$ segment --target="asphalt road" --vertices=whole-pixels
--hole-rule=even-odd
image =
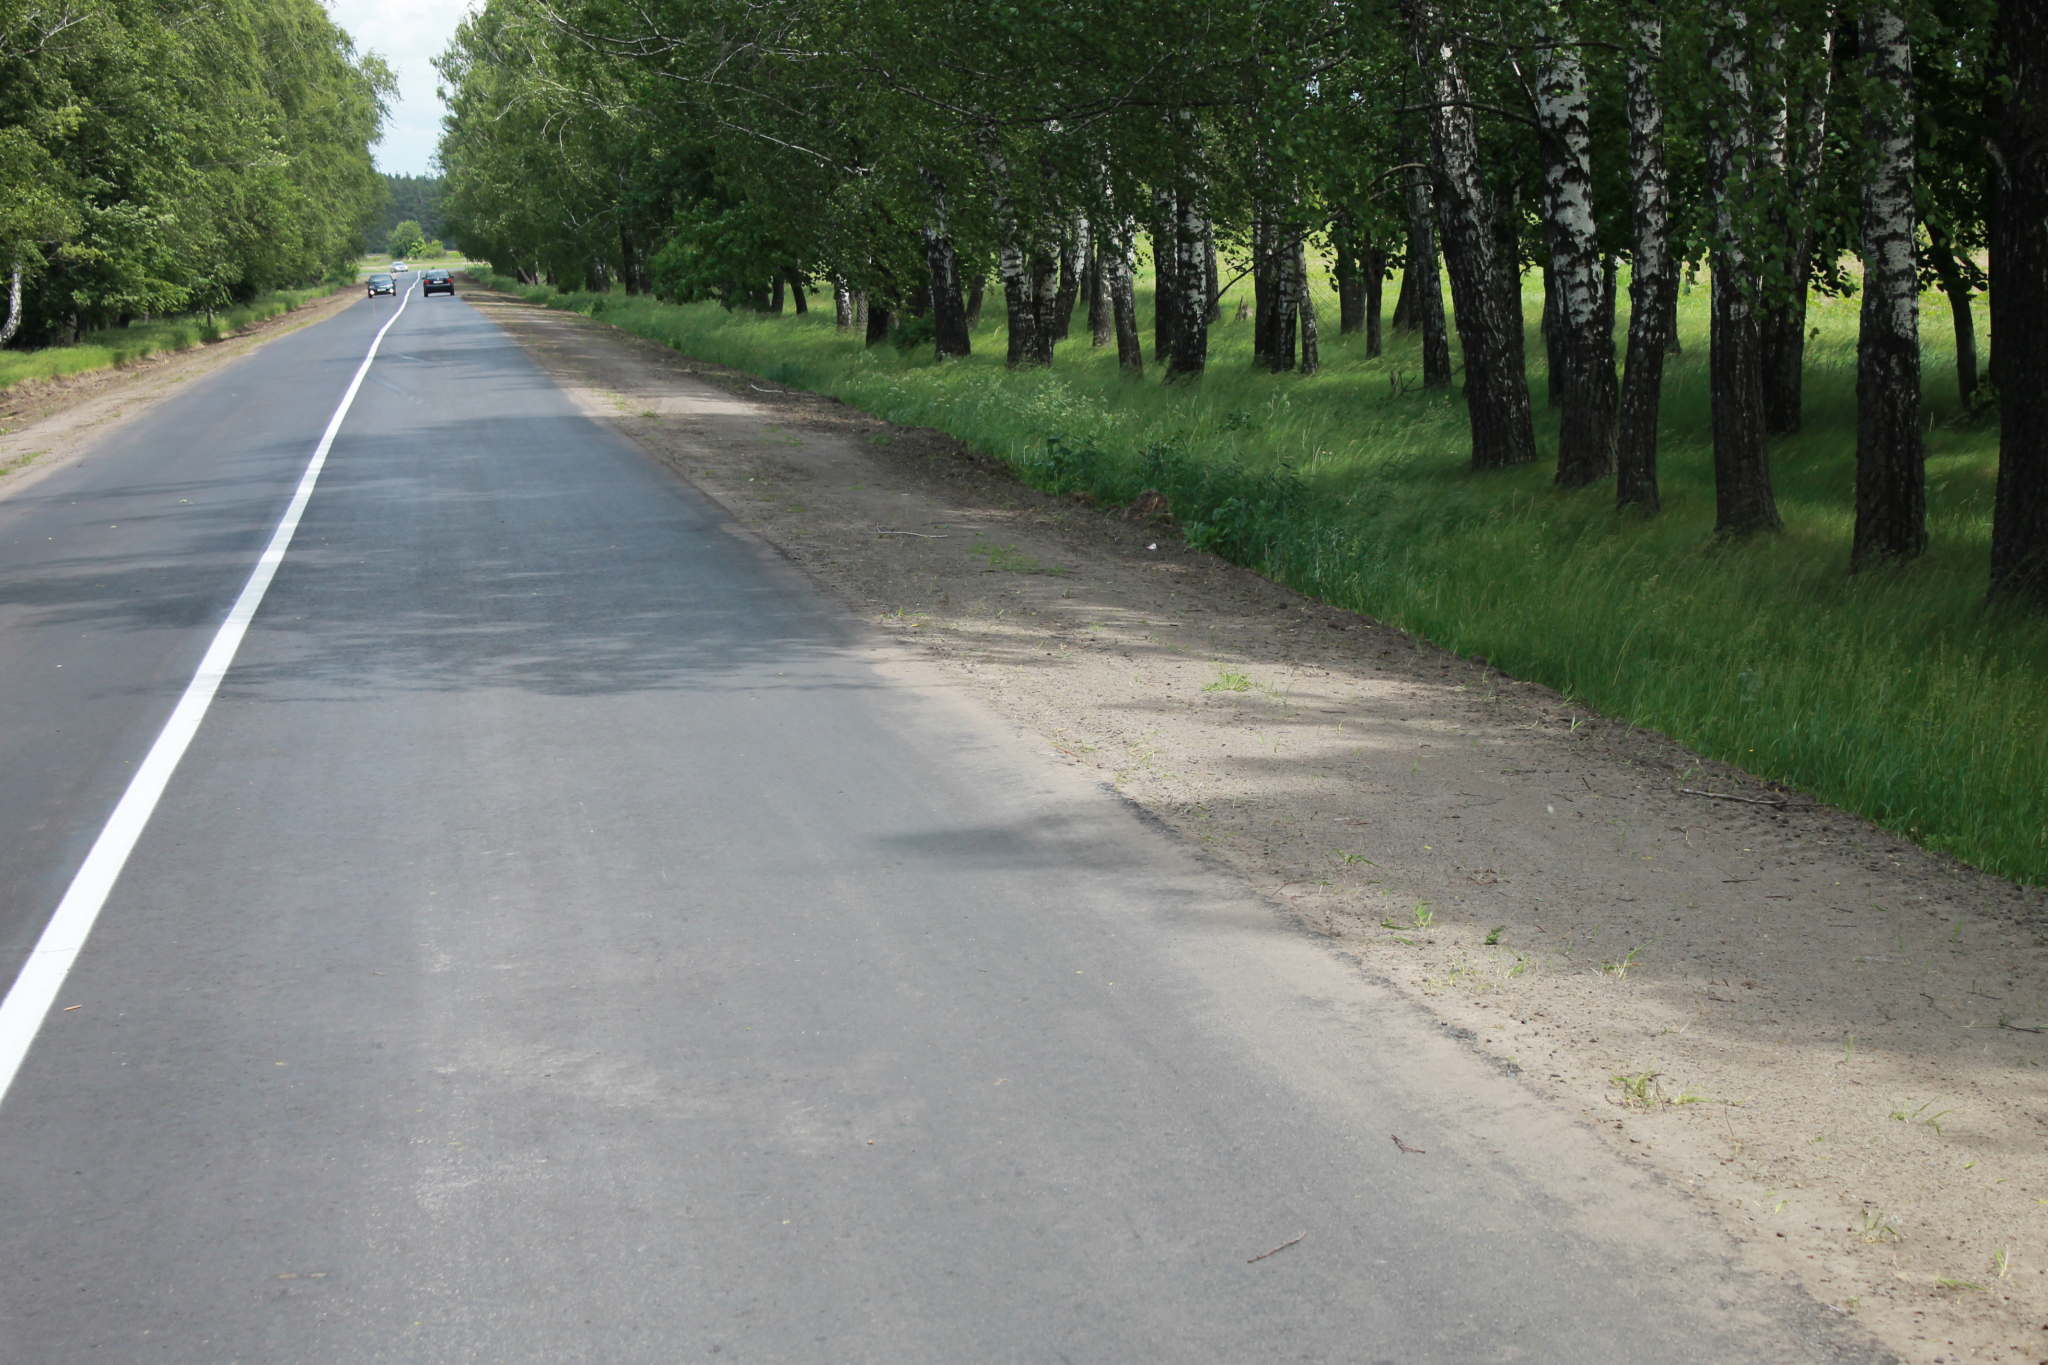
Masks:
[[[517,348],[462,301],[412,298],[371,369],[267,598],[0,1109],[0,1361],[358,1362],[1590,1362],[1846,1358],[1815,1304],[1729,1266],[1699,1220],[1606,1161],[1589,1139],[1133,813],[896,660],[698,494],[571,404]],[[371,300],[269,344],[110,435],[94,453],[0,499],[0,964],[11,981],[236,598],[391,300]]]

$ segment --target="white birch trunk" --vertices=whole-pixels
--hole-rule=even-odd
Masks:
[[[1414,54],[1429,83],[1428,114],[1443,240],[1464,359],[1473,469],[1498,468],[1534,460],[1536,451],[1527,379],[1522,366],[1519,309],[1512,317],[1482,170],[1471,93],[1460,66],[1462,53],[1435,0],[1403,0],[1403,10],[1411,25]]]
[[[1590,102],[1585,72],[1574,30],[1562,14],[1553,14],[1538,34],[1546,41],[1540,57],[1535,93],[1536,115],[1544,146],[1544,214],[1565,368],[1557,483],[1578,488],[1605,476],[1614,469],[1616,391],[1611,330],[1605,328],[1591,161]]]
[[[4,347],[17,334],[22,316],[22,285],[23,271],[18,255],[12,266],[8,291],[8,308],[5,322],[0,324],[0,347]]]
[[[1926,549],[1925,482],[1921,430],[1911,48],[1905,17],[1898,7],[1873,3],[1865,10],[1858,28],[1866,79],[1864,134],[1868,157],[1862,192],[1862,256],[1864,270],[1858,356],[1857,512],[1852,553],[1853,570],[1915,558]]]
[[[1752,162],[1755,142],[1747,12],[1733,8],[1724,12],[1713,34],[1709,52],[1718,110],[1709,139],[1709,175],[1713,205],[1711,399],[1718,535],[1735,536],[1782,527],[1771,482],[1766,441],[1756,274],[1749,243],[1755,231]]]
[[[1657,82],[1663,51],[1663,20],[1638,11],[1629,18],[1633,45],[1627,64],[1627,104],[1630,129],[1630,171],[1632,198],[1633,261],[1628,349],[1617,422],[1617,503],[1653,513],[1660,509],[1656,462],[1663,365],[1672,324],[1672,264],[1669,252],[1669,191],[1664,129],[1665,107]]]

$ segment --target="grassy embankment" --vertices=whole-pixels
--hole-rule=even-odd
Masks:
[[[133,322],[129,325],[85,333],[76,344],[30,351],[0,351],[0,392],[27,380],[41,380],[120,366],[159,352],[176,351],[219,340],[244,327],[289,312],[348,283],[346,276],[306,288],[268,292],[248,303],[215,312],[210,320],[202,313]]]
[[[1322,294],[1324,372],[1309,378],[1252,372],[1248,321],[1213,328],[1209,374],[1195,385],[1128,382],[1079,329],[1050,371],[1006,372],[1001,297],[993,295],[971,361],[941,365],[836,333],[828,304],[804,319],[529,288],[495,277],[492,283],[787,385],[825,391],[893,420],[945,429],[1006,460],[1032,484],[1121,503],[1149,485],[1167,492],[1191,539],[1329,602],[1369,613],[1748,769],[1853,809],[1925,844],[2034,885],[2048,882],[2048,623],[1984,606],[1997,442],[1995,423],[1964,412],[1955,393],[1947,304],[1931,295],[1923,309],[1931,550],[1919,563],[1851,578],[1846,572],[1852,522],[1856,300],[1814,300],[1804,432],[1774,443],[1772,455],[1785,532],[1734,544],[1714,541],[1703,287],[1682,300],[1683,355],[1667,369],[1661,466],[1665,511],[1653,520],[1614,510],[1612,484],[1568,494],[1551,485],[1552,464],[1473,476],[1460,395],[1417,391],[1418,347],[1391,338],[1384,358],[1366,359],[1362,337],[1335,337],[1335,299]],[[1540,406],[1543,347],[1532,326],[1528,346]],[[1555,416],[1539,410],[1543,447],[1554,456]],[[1524,296],[1529,319],[1540,312],[1540,284]]]

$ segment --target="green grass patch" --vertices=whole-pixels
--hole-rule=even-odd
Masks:
[[[88,332],[74,345],[27,351],[0,351],[0,392],[25,381],[47,379],[120,366],[159,352],[181,350],[222,339],[247,326],[289,312],[312,300],[332,293],[342,282],[328,282],[313,287],[265,293],[249,303],[213,313],[210,322],[204,313],[133,322],[127,326]]]
[[[530,300],[573,310],[782,385],[824,391],[894,421],[941,428],[1004,460],[1034,486],[1124,504],[1149,487],[1167,494],[1189,540],[1335,605],[1366,612],[1761,775],[1814,793],[1930,846],[2031,884],[2048,881],[2048,622],[1984,604],[1997,443],[1995,422],[1964,411],[1955,392],[1947,304],[1931,296],[1923,307],[1931,552],[1911,566],[1852,577],[1846,572],[1852,522],[1856,299],[1813,301],[1804,432],[1774,443],[1772,457],[1786,532],[1738,544],[1714,541],[1704,287],[1681,299],[1684,354],[1668,364],[1660,470],[1666,510],[1654,520],[1615,511],[1611,485],[1571,493],[1553,487],[1551,465],[1472,475],[1462,396],[1414,389],[1422,367],[1415,342],[1391,337],[1384,357],[1367,359],[1362,337],[1335,337],[1335,298],[1322,292],[1324,372],[1276,377],[1250,368],[1250,323],[1227,320],[1212,328],[1210,372],[1196,385],[1127,380],[1078,326],[1050,371],[1007,371],[1000,297],[992,297],[971,360],[939,364],[836,332],[829,309],[775,317],[531,287],[485,277]],[[1544,446],[1554,452],[1555,417],[1545,409],[1541,338],[1532,326],[1528,343]],[[1541,300],[1533,284],[1523,302],[1532,322]]]

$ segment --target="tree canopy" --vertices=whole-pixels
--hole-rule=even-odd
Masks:
[[[1051,364],[1080,294],[1115,325],[1125,364],[1142,368],[1124,280],[1142,243],[1153,257],[1156,359],[1170,381],[1200,375],[1221,295],[1248,274],[1258,316],[1258,361],[1276,370],[1318,365],[1308,260],[1335,257],[1345,329],[1378,327],[1379,280],[1405,265],[1396,322],[1435,332],[1425,382],[1453,383],[1436,269],[1448,275],[1477,469],[1536,458],[1517,278],[1542,269],[1560,483],[1578,487],[1618,474],[1621,501],[1654,513],[1657,379],[1680,277],[1701,271],[1713,291],[1714,442],[1722,535],[1775,531],[1769,443],[1801,425],[1806,299],[1812,290],[1865,293],[1856,568],[1911,560],[1925,545],[1918,430],[1918,287],[1942,287],[1955,305],[1961,389],[1981,407],[1997,405],[2012,323],[1981,367],[1971,338],[1973,295],[2027,279],[2044,267],[2015,255],[2039,236],[1996,229],[2043,119],[2025,93],[2043,62],[2024,0],[1721,0],[1167,0],[1143,6],[1076,0],[993,6],[933,0],[485,0],[439,60],[450,108],[443,145],[449,228],[467,250],[522,278],[765,307],[787,281],[824,282],[865,303],[871,341],[899,314],[929,315],[938,357],[966,353],[965,313],[991,267],[1002,281],[1012,364]],[[1999,524],[2032,527],[1999,578],[2048,603],[2048,514],[2037,509]],[[2009,421],[2006,460],[2022,489],[2048,489],[2048,441]],[[1631,303],[1625,383],[1614,333],[1624,263]]]
[[[316,0],[0,0],[0,267],[17,287],[6,330],[17,343],[44,344],[128,317],[226,305],[277,287],[307,282],[350,263],[385,193],[369,157],[394,81],[380,58],[358,53]]]

